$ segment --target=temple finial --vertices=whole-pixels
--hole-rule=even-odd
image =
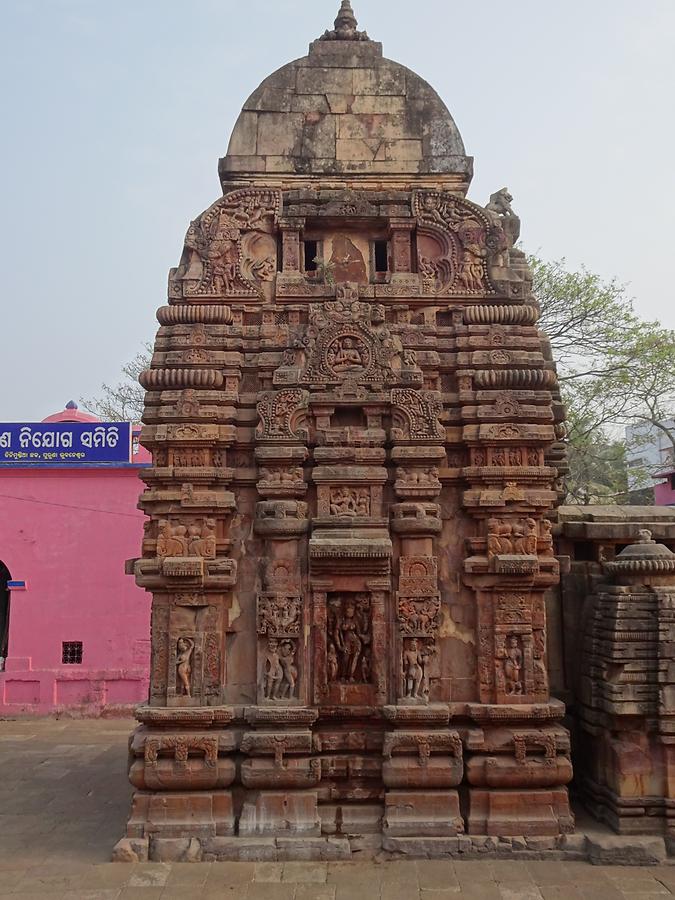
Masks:
[[[369,40],[368,36],[366,32],[359,32],[357,29],[358,23],[351,5],[350,0],[342,0],[340,9],[335,20],[333,31],[326,31],[320,40],[362,41]]]

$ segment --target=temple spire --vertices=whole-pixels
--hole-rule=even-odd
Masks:
[[[358,41],[370,40],[366,32],[359,32],[357,29],[358,23],[351,5],[350,0],[342,0],[340,9],[335,20],[333,31],[326,31],[320,39],[325,40]]]

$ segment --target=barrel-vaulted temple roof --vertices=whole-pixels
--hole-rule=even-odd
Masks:
[[[472,161],[466,154],[460,133],[444,102],[426,81],[404,66],[383,57],[381,43],[370,40],[365,32],[360,32],[349,0],[343,0],[334,28],[310,45],[309,54],[280,68],[262,82],[245,103],[233,131],[226,157],[220,161],[221,178],[227,181],[242,175],[424,175],[452,173],[470,181]]]

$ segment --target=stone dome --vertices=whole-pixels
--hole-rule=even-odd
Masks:
[[[348,0],[344,0],[333,29],[311,44],[308,55],[286,65],[268,77],[246,101],[232,133],[226,157],[220,160],[221,181],[237,180],[241,175],[409,175],[454,174],[469,183],[473,160],[467,157],[459,130],[443,101],[427,82],[407,68],[382,56],[382,46],[359,31]]]

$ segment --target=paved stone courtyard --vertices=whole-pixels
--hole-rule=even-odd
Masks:
[[[132,720],[0,720],[0,896],[15,895],[22,900],[33,898],[87,898],[91,900],[161,900],[185,900],[195,897],[247,900],[452,900],[465,897],[480,900],[554,900],[634,898],[640,900],[675,895],[675,866],[613,868],[574,862],[445,861],[336,863],[278,863],[116,864],[108,862],[112,846],[123,832],[131,791],[126,779],[127,737],[133,725]]]

